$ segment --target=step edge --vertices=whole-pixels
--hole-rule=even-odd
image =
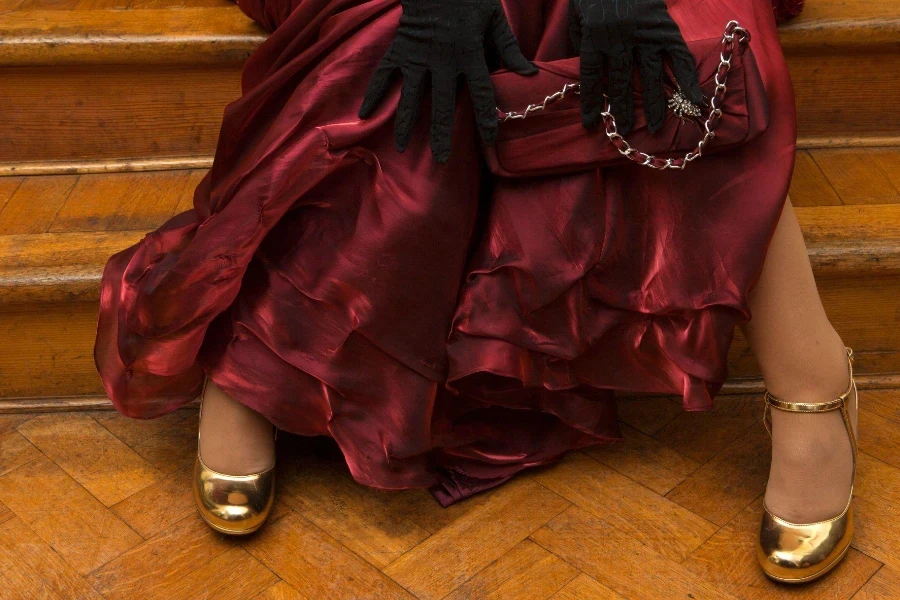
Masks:
[[[109,21],[106,31],[101,27],[87,34],[63,31],[56,35],[51,31],[38,35],[27,31],[18,37],[14,31],[0,40],[0,66],[45,66],[87,64],[146,64],[150,63],[183,64],[187,56],[192,60],[185,64],[241,63],[269,36],[262,28],[244,16],[245,22],[239,20],[238,13],[243,14],[238,7],[223,6],[211,8],[183,8],[153,9],[154,15],[183,16],[195,12],[199,14],[233,14],[237,17],[227,30],[188,33],[168,32],[129,35],[128,29],[122,26],[123,16],[126,22],[140,12],[109,9],[98,9],[81,12],[107,16]],[[814,19],[792,22],[778,28],[781,45],[786,54],[801,52],[844,52],[851,48],[890,48],[900,53],[900,14],[897,18],[843,19]],[[20,11],[11,14],[20,18],[23,14],[37,21],[65,11]],[[0,14],[1,31],[11,18],[3,19]]]
[[[153,157],[148,158],[57,161],[10,163],[0,164],[0,177],[16,177],[46,175],[61,175],[145,172],[150,171],[175,170],[208,169],[212,167],[214,159],[213,155],[201,156],[203,155],[191,156]]]
[[[0,177],[77,174],[115,173],[211,168],[214,160],[213,155],[188,155],[181,156],[141,157],[135,158],[58,161],[54,160],[16,163],[0,163]],[[900,147],[900,136],[870,136],[861,135],[839,137],[803,136],[797,138],[797,150],[832,148],[881,148]]]
[[[268,38],[268,33],[235,5],[218,7],[177,7],[162,9],[99,9],[78,11],[74,20],[61,19],[59,15],[72,16],[74,11],[35,10],[18,11],[0,16],[0,31],[6,31],[0,42],[0,66],[7,67],[75,65],[84,64],[240,64]],[[195,26],[198,21],[210,27],[207,31],[198,31]],[[141,31],[147,24],[151,14],[153,24]]]
[[[35,303],[80,302],[95,302],[99,300],[101,278],[108,256],[101,263],[72,265],[31,265],[0,270],[0,305]],[[817,277],[828,277],[893,276],[900,275],[900,239],[875,239],[842,239],[835,243],[825,243],[809,242],[808,250],[813,269]],[[140,232],[122,232],[123,238],[134,240]]]
[[[848,49],[861,49],[888,48],[900,52],[900,15],[894,18],[842,19],[814,19],[798,21],[779,26],[779,37],[782,48],[786,54],[816,52],[842,52]]]
[[[84,411],[95,410],[116,411],[115,407],[106,395],[81,395],[74,396],[21,397],[0,398],[0,415],[11,414]],[[862,390],[876,390],[900,388],[900,373],[893,372],[860,373],[855,376],[857,386]],[[733,395],[762,394],[765,388],[762,377],[740,377],[726,380],[719,392],[720,395]],[[199,400],[192,400],[174,410],[196,410],[199,406]],[[656,394],[621,393],[620,397],[624,399],[640,397],[660,397]]]

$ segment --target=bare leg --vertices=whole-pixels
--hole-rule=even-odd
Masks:
[[[787,200],[766,257],[760,280],[749,296],[752,320],[742,329],[760,365],[766,386],[773,395],[790,402],[822,402],[836,398],[846,390],[849,384],[847,360],[843,342],[828,320],[819,297],[802,234],[792,204]],[[831,518],[840,513],[849,498],[852,473],[852,449],[839,411],[809,414],[772,410],[773,458],[765,497],[766,505],[773,514],[791,522],[808,523]],[[855,397],[850,397],[852,421],[856,428]]]
[[[229,475],[241,475],[257,473],[273,467],[275,457],[273,427],[266,418],[234,399],[209,380],[207,384],[203,400],[200,427],[200,453],[204,463],[211,469]]]

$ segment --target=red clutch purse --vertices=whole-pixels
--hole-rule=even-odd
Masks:
[[[657,169],[684,169],[703,155],[734,147],[758,137],[768,126],[769,116],[767,99],[762,79],[749,45],[750,34],[732,20],[726,27],[723,37],[692,41],[688,45],[696,60],[702,89],[709,107],[694,107],[680,94],[670,70],[666,69],[666,86],[672,111],[659,131],[651,134],[647,127],[640,98],[635,98],[634,127],[626,138],[618,134],[607,101],[602,126],[593,131],[582,127],[578,93],[579,57],[549,62],[534,62],[540,73],[527,77],[503,69],[492,74],[500,121],[497,144],[484,147],[487,162],[492,172],[504,177],[524,177],[575,172],[616,165],[629,160]]]

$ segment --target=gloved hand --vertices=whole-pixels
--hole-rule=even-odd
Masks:
[[[463,75],[467,82],[474,106],[477,126],[484,142],[489,145],[495,143],[498,127],[497,108],[484,51],[485,38],[487,34],[507,67],[520,74],[534,74],[538,69],[523,56],[499,0],[401,0],[402,14],[396,36],[371,79],[359,114],[360,118],[368,118],[382,100],[398,70],[403,74],[403,85],[395,119],[395,144],[398,151],[404,151],[409,142],[429,75],[432,89],[431,140],[432,153],[437,163],[446,163],[449,157],[458,76]]]
[[[668,101],[664,88],[663,58],[666,54],[670,58],[674,76],[684,95],[694,104],[701,104],[703,100],[695,62],[683,39],[679,28],[669,14],[664,0],[570,0],[569,29],[573,44],[581,59],[581,108],[583,125],[591,130],[599,125],[604,102],[603,96],[604,74],[608,74],[607,94],[619,134],[625,134],[631,130],[634,118],[632,81],[635,56],[639,66],[645,114],[650,132],[658,132],[664,121]]]

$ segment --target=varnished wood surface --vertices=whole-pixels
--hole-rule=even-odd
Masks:
[[[787,59],[795,95],[799,142],[807,147],[838,144],[852,145],[855,139],[890,137],[896,140],[900,132],[900,60],[900,43],[894,49],[853,52],[839,47],[830,53],[823,48],[803,54],[787,53]]]
[[[880,47],[896,52],[898,39],[900,39],[900,9],[895,0],[814,0],[806,3],[800,15],[780,27],[781,43],[787,52],[810,52],[813,48],[826,49],[872,47]]]
[[[900,596],[900,531],[895,516],[900,507],[900,390],[861,391],[860,455],[855,494],[857,529],[852,549],[841,565],[825,579],[803,587],[773,585],[759,570],[753,553],[771,449],[762,424],[760,396],[720,396],[712,412],[688,413],[671,398],[632,398],[619,400],[623,442],[571,452],[559,464],[523,472],[501,486],[444,509],[424,490],[381,491],[354,482],[336,445],[330,439],[279,435],[276,507],[267,525],[253,537],[233,539],[211,531],[196,513],[190,491],[190,469],[196,450],[197,411],[186,408],[149,421],[128,419],[113,411],[0,415],[0,567],[4,576],[3,598],[17,599],[300,599],[593,600],[772,599],[888,600]]]
[[[191,65],[212,63],[240,65],[266,38],[266,32],[230,2],[218,2],[216,6],[198,8],[188,7],[165,10],[144,9],[116,10],[87,8],[75,10],[20,9],[12,13],[0,14],[0,29],[4,34],[0,39],[0,66],[30,66],[90,64],[184,64]]]
[[[71,162],[154,158],[212,156],[215,150],[225,106],[240,96],[240,67],[240,63],[207,65],[93,65],[34,67],[0,67],[0,105],[4,106],[4,118],[0,125],[0,164]],[[188,63],[194,58],[186,50],[182,57]]]

